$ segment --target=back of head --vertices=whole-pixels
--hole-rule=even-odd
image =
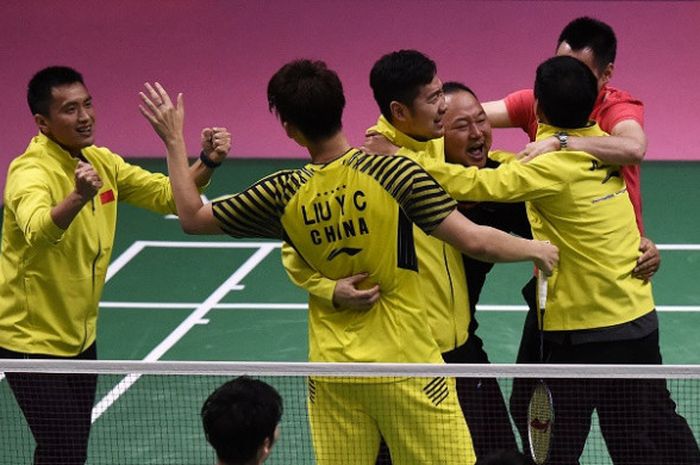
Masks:
[[[84,84],[82,75],[75,70],[71,68],[63,66],[51,66],[43,69],[36,73],[29,82],[27,93],[27,101],[32,114],[40,114],[44,116],[48,116],[52,95],[52,88],[77,83]]]
[[[562,30],[557,43],[558,47],[563,42],[567,42],[573,51],[579,51],[589,47],[593,53],[595,60],[595,65],[599,72],[603,72],[609,63],[615,63],[617,41],[614,31],[610,26],[603,22],[589,17],[581,17],[572,21]]]
[[[547,60],[537,67],[534,93],[538,108],[546,118],[546,122],[557,127],[573,129],[586,126],[598,94],[597,81],[591,70],[582,62],[575,58],[567,56],[556,56]]]
[[[397,101],[409,107],[420,92],[421,87],[431,83],[437,72],[436,63],[420,52],[413,50],[401,50],[382,56],[374,65],[370,73],[370,84],[376,101],[382,114],[387,120],[392,121],[390,105],[391,101]]]
[[[317,142],[335,135],[342,127],[342,115],[345,104],[345,100],[342,84],[336,73],[328,68],[324,62],[301,59],[286,64],[273,75],[268,84],[267,92],[269,109],[275,112],[282,122],[291,124],[301,131],[307,139],[313,142]]]
[[[215,450],[220,462],[230,465],[241,465],[251,463],[257,456],[266,439],[272,444],[277,426],[280,421],[283,409],[281,397],[274,388],[263,382],[243,376],[223,384],[210,395],[202,407],[201,414],[206,438]]]

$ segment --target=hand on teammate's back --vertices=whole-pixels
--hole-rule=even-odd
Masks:
[[[657,272],[660,266],[661,258],[657,247],[651,240],[645,237],[641,237],[639,248],[639,251],[643,253],[639,258],[635,267],[632,273],[633,277],[644,280],[645,282],[650,280],[653,274]]]
[[[392,143],[383,135],[369,130],[365,135],[365,140],[363,146],[360,148],[367,153],[374,154],[395,155],[398,151],[400,147],[397,146]]]
[[[357,310],[364,311],[369,310],[380,297],[380,292],[379,285],[375,285],[368,289],[361,289],[357,287],[369,276],[368,273],[361,273],[344,278],[339,279],[336,283],[333,295],[333,303],[336,308],[341,309]]]

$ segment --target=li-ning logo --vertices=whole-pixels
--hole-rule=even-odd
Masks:
[[[531,428],[543,432],[547,432],[550,426],[551,422],[550,420],[545,420],[543,421],[538,418],[534,418],[530,423]]]
[[[329,261],[333,260],[334,258],[343,253],[344,253],[350,256],[353,256],[357,254],[363,250],[359,248],[341,247],[343,248],[338,249],[334,249],[329,255],[327,259]]]

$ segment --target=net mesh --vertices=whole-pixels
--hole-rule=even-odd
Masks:
[[[599,464],[622,463],[698,463],[697,441],[700,428],[700,366],[435,365],[263,363],[85,362],[0,360],[0,370],[7,376],[0,381],[0,464],[33,463],[36,434],[54,434],[61,447],[50,463],[69,464],[78,459],[66,452],[78,448],[80,434],[90,428],[87,464],[215,464],[215,455],[204,436],[200,415],[201,406],[210,393],[230,379],[244,374],[264,381],[276,388],[284,400],[281,435],[272,449],[268,464],[473,463],[475,451],[481,460],[487,447],[508,447],[508,434],[527,452],[516,426],[518,415],[527,417],[527,403],[536,378],[545,378],[553,393],[556,415],[553,440],[559,448],[547,463],[567,463],[567,454],[580,455],[580,463]],[[474,441],[473,449],[465,439],[458,419],[453,417],[455,390],[461,389],[468,398],[468,405],[463,404]],[[28,373],[33,381],[25,390],[33,407],[44,407],[43,413],[21,410],[7,378],[15,388]],[[81,398],[80,389],[64,377],[92,375],[97,383],[95,398]],[[508,431],[504,432],[494,405],[509,404],[511,417],[505,419]],[[92,409],[90,426],[77,413],[86,402]],[[381,430],[391,452],[380,446],[376,431]],[[27,415],[36,415],[34,423],[35,435],[28,428]]]

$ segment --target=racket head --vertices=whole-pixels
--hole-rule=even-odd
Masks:
[[[539,380],[536,384],[534,388],[529,402],[527,418],[528,424],[528,436],[531,456],[533,461],[538,465],[544,464],[548,458],[552,439],[552,430],[554,423],[554,406],[551,392],[543,380]]]

